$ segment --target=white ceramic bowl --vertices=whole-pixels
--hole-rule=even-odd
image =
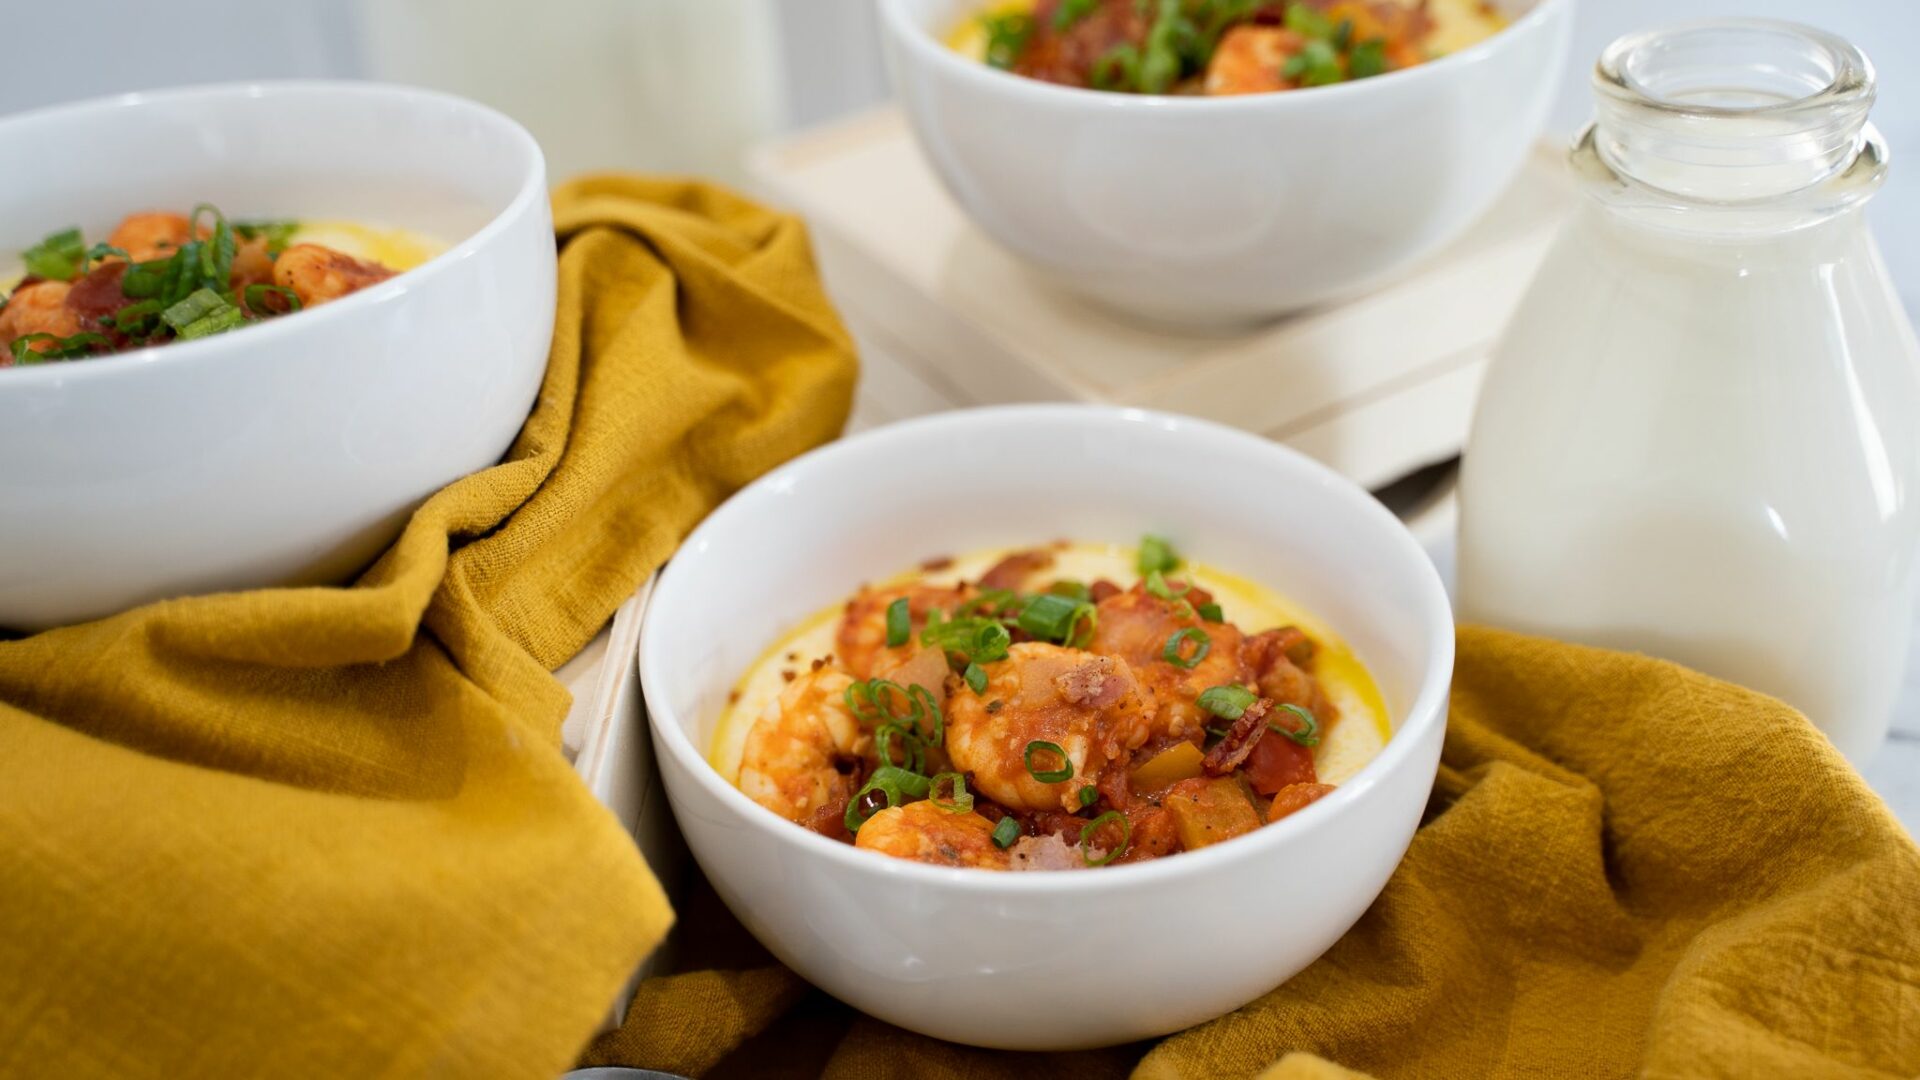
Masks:
[[[952,52],[941,40],[955,24],[980,8],[979,0],[878,0],[892,82],[928,158],[954,197],[983,231],[1062,288],[1150,321],[1182,325],[1229,325],[1270,317],[1377,285],[1463,233],[1513,180],[1548,114],[1568,46],[1573,0],[1495,0],[1518,17],[1506,30],[1472,47],[1406,71],[1324,88],[1226,98],[1137,96],[1057,86],[1003,72]]]
[[[1364,913],[1405,851],[1426,804],[1440,753],[1453,654],[1452,619],[1437,573],[1405,527],[1367,494],[1316,462],[1261,438],[1200,420],[1091,406],[1010,406],[943,414],[858,435],[796,459],[741,491],[697,528],[663,573],[647,612],[638,661],[658,761],[677,822],[709,879],[742,922],[781,960],[831,994],[880,1019],[943,1039],[1002,1048],[1066,1050],[1156,1036],[1221,1015],[1270,990],[1319,956]],[[1131,541],[1147,530],[1171,535],[1185,555],[1277,588],[1328,620],[1373,670],[1397,727],[1381,754],[1326,799],[1249,837],[1147,863],[1080,872],[1005,873],[933,867],[864,852],[807,831],[755,805],[711,768],[706,752],[730,688],[761,652],[801,618],[849,595],[858,583],[902,570],[931,555],[1059,538]]]
[[[34,164],[0,189],[0,251],[15,252],[70,224],[99,239],[128,211],[212,203],[233,218],[333,218],[414,229],[451,245],[430,263],[335,303],[225,335],[100,359],[0,370],[0,626],[26,630],[98,617],[161,597],[247,587],[337,581],[355,572],[395,536],[407,514],[435,489],[498,460],[527,416],[546,365],[555,305],[555,254],[542,154],[527,131],[495,111],[442,93],[370,84],[289,83],[216,86],[98,100],[0,119],[0,159]]]

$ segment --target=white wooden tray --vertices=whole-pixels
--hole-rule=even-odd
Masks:
[[[1243,332],[1203,336],[1138,326],[1052,290],[975,229],[931,173],[898,110],[891,107],[761,146],[749,162],[764,197],[796,208],[808,218],[827,288],[866,350],[861,415],[877,421],[972,404],[1035,400],[1082,400],[1154,407],[1221,420],[1292,444],[1371,488],[1459,452],[1488,348],[1503,327],[1575,196],[1561,147],[1543,145],[1492,214],[1452,247],[1378,292]]]

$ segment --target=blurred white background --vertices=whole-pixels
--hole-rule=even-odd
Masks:
[[[0,66],[0,113],[100,94],[200,82],[266,77],[380,78],[438,86],[489,102],[527,123],[547,150],[555,177],[602,166],[704,173],[739,180],[741,150],[756,139],[872,105],[887,95],[870,0],[567,0],[539,5],[507,0],[179,0],[163,6],[117,0],[0,1],[9,62]],[[1895,149],[1893,179],[1870,213],[1909,310],[1920,311],[1920,168],[1908,168],[1908,154],[1920,155],[1920,67],[1907,59],[1920,45],[1920,0],[1582,0],[1572,61],[1553,117],[1556,135],[1571,133],[1588,114],[1587,69],[1604,45],[1621,32],[1662,21],[1731,13],[1809,21],[1857,40],[1879,63],[1881,94],[1875,118]]]

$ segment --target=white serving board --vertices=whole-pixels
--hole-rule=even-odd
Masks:
[[[761,146],[749,163],[764,196],[799,210],[810,222],[825,284],[858,339],[867,346],[861,404],[865,414],[888,419],[974,404],[1037,400],[1078,400],[1153,407],[1221,420],[1298,447],[1371,488],[1459,452],[1488,350],[1514,308],[1575,196],[1559,147],[1542,146],[1491,215],[1450,248],[1379,291],[1248,330],[1200,336],[1134,324],[1048,287],[974,228],[928,168],[899,110],[887,108]]]

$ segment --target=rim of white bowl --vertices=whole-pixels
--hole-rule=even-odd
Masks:
[[[1559,8],[1572,5],[1575,0],[1539,0],[1527,12],[1492,35],[1464,48],[1418,65],[1379,76],[1292,91],[1220,96],[1145,95],[1102,91],[1057,84],[1018,75],[963,56],[939,40],[934,31],[917,23],[905,11],[907,0],[879,0],[887,32],[926,61],[995,90],[1036,102],[1079,103],[1096,109],[1158,111],[1249,111],[1309,108],[1336,95],[1354,95],[1378,91],[1379,84],[1403,85],[1416,78],[1437,78],[1459,66],[1472,63],[1504,47],[1511,34],[1552,17]]]
[[[0,131],[17,124],[44,122],[68,114],[222,97],[269,98],[280,95],[322,93],[453,106],[498,127],[525,152],[525,168],[513,198],[484,225],[425,263],[341,299],[298,313],[299,318],[272,319],[244,328],[244,333],[219,334],[186,343],[177,341],[76,361],[14,366],[0,370],[0,394],[12,386],[41,386],[78,379],[99,379],[152,364],[176,365],[212,360],[238,349],[267,347],[280,336],[305,332],[316,320],[350,318],[366,307],[401,298],[414,283],[454,262],[469,257],[526,212],[529,202],[547,199],[544,153],[528,130],[506,114],[457,94],[400,84],[362,81],[301,79],[213,83],[97,97],[1,116]]]
[[[676,714],[655,693],[647,673],[660,665],[653,657],[663,637],[656,623],[643,632],[637,663],[650,726],[684,771],[747,825],[853,872],[914,880],[964,891],[997,893],[1097,891],[1206,872],[1209,868],[1262,857],[1365,797],[1388,774],[1401,770],[1425,730],[1445,723],[1454,658],[1454,621],[1445,589],[1429,556],[1402,522],[1361,487],[1305,454],[1245,431],[1198,418],[1141,408],[1085,404],[1015,404],[957,410],[893,423],[823,445],[758,478],[716,509],[682,543],[683,550],[700,543],[706,534],[724,530],[743,505],[765,497],[829,456],[857,452],[919,430],[967,427],[1009,417],[1036,424],[1089,423],[1112,425],[1141,423],[1240,444],[1249,453],[1281,458],[1323,488],[1336,491],[1387,530],[1424,583],[1428,602],[1419,617],[1432,623],[1433,639],[1420,685],[1385,745],[1357,773],[1326,796],[1289,817],[1231,841],[1144,862],[1098,868],[1091,872],[1006,872],[934,866],[860,850],[797,825],[760,806],[724,778],[692,741]],[[644,623],[654,623],[656,608],[676,590],[676,563],[669,561],[648,601]]]

